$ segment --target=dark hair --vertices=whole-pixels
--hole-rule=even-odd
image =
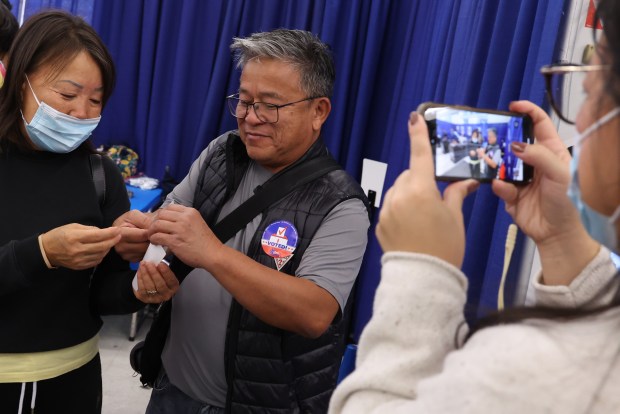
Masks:
[[[324,43],[315,35],[308,31],[284,29],[277,29],[272,31],[253,34],[246,38],[234,38],[230,49],[235,53],[235,59],[238,67],[242,68],[249,60],[262,57],[276,59],[289,63],[297,68],[300,74],[300,87],[308,96],[315,97],[323,96],[331,98],[335,76],[334,63],[328,45]]]
[[[502,324],[517,323],[527,319],[541,319],[572,320],[601,313],[614,308],[620,306],[620,290],[617,290],[613,300],[608,304],[600,307],[585,309],[587,308],[559,308],[544,306],[525,307],[521,306],[500,311],[491,312],[474,322],[471,329],[467,334],[465,340],[466,341],[475,333],[481,329]],[[455,341],[458,347],[459,343],[458,337],[455,337]],[[620,272],[617,272],[615,278],[620,277]]]
[[[601,0],[598,4],[596,12],[596,20],[602,22],[604,34],[607,42],[606,46],[600,46],[602,51],[601,58],[607,64],[611,66],[607,80],[608,91],[616,103],[620,105],[620,10],[620,2],[613,0]]]
[[[0,91],[0,149],[10,143],[23,151],[35,150],[30,141],[23,135],[22,128],[23,123],[21,111],[23,105],[22,88],[26,81],[26,75],[46,66],[50,68],[49,78],[57,74],[82,51],[88,53],[100,69],[103,82],[102,107],[107,102],[113,90],[115,82],[115,70],[112,58],[104,44],[92,27],[81,18],[62,11],[55,10],[39,13],[28,19],[18,33],[9,52],[9,63],[4,84]],[[88,150],[93,147],[89,140],[80,147]]]
[[[19,27],[17,20],[11,11],[12,7],[11,3],[6,0],[2,0],[2,4],[0,4],[0,55],[4,56],[8,53]]]

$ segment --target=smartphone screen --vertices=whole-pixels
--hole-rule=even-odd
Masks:
[[[480,181],[487,182],[498,179],[518,184],[524,184],[531,181],[534,169],[515,156],[511,149],[511,142],[533,143],[532,122],[528,115],[510,112],[479,109],[475,108],[424,103],[420,107],[428,126],[433,152],[436,179],[451,181],[473,178]]]

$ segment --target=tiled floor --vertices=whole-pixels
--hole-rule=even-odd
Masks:
[[[128,337],[131,318],[130,315],[104,317],[104,324],[100,334],[100,352],[102,364],[103,386],[103,414],[144,414],[150,395],[151,390],[142,388],[138,378],[131,367],[129,361],[129,354],[134,345],[144,337],[149,328],[150,318],[146,318],[138,332],[134,341],[129,341]]]

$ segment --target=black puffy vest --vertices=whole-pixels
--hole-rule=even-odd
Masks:
[[[226,413],[327,413],[328,402],[335,387],[345,343],[346,316],[351,306],[347,304],[344,316],[338,315],[324,334],[314,340],[265,324],[233,299],[229,316],[226,343],[226,375],[228,386]],[[276,221],[285,220],[293,224],[298,232],[298,243],[293,257],[280,271],[293,276],[304,253],[325,216],[338,204],[348,199],[358,198],[368,206],[368,202],[361,188],[343,169],[331,172],[318,179],[297,188],[263,212],[262,220],[249,246],[248,256],[268,267],[276,269],[274,260],[264,252],[261,246],[261,236],[268,225]],[[199,210],[207,223],[212,227],[222,206],[236,190],[248,166],[250,160],[244,146],[235,131],[221,138],[211,157],[204,162],[194,199],[194,207]],[[327,154],[327,149],[320,138],[296,164]]]

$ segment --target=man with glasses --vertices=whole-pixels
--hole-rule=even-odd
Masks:
[[[192,166],[187,176],[168,196],[177,202],[158,213],[157,224],[151,227],[151,239],[171,249],[177,258],[195,268],[184,280],[172,303],[171,326],[162,356],[163,369],[154,387],[147,413],[215,412],[314,413],[326,412],[330,396],[334,389],[344,346],[347,303],[365,251],[369,222],[366,199],[359,185],[341,168],[296,188],[254,219],[225,244],[219,243],[210,228],[260,189],[262,185],[289,169],[327,155],[327,149],[320,138],[321,128],[331,110],[330,98],[335,76],[333,62],[327,46],[310,32],[280,29],[243,38],[235,38],[231,47],[242,70],[238,92],[226,98],[230,113],[237,118],[238,130],[224,134],[212,141]]]

